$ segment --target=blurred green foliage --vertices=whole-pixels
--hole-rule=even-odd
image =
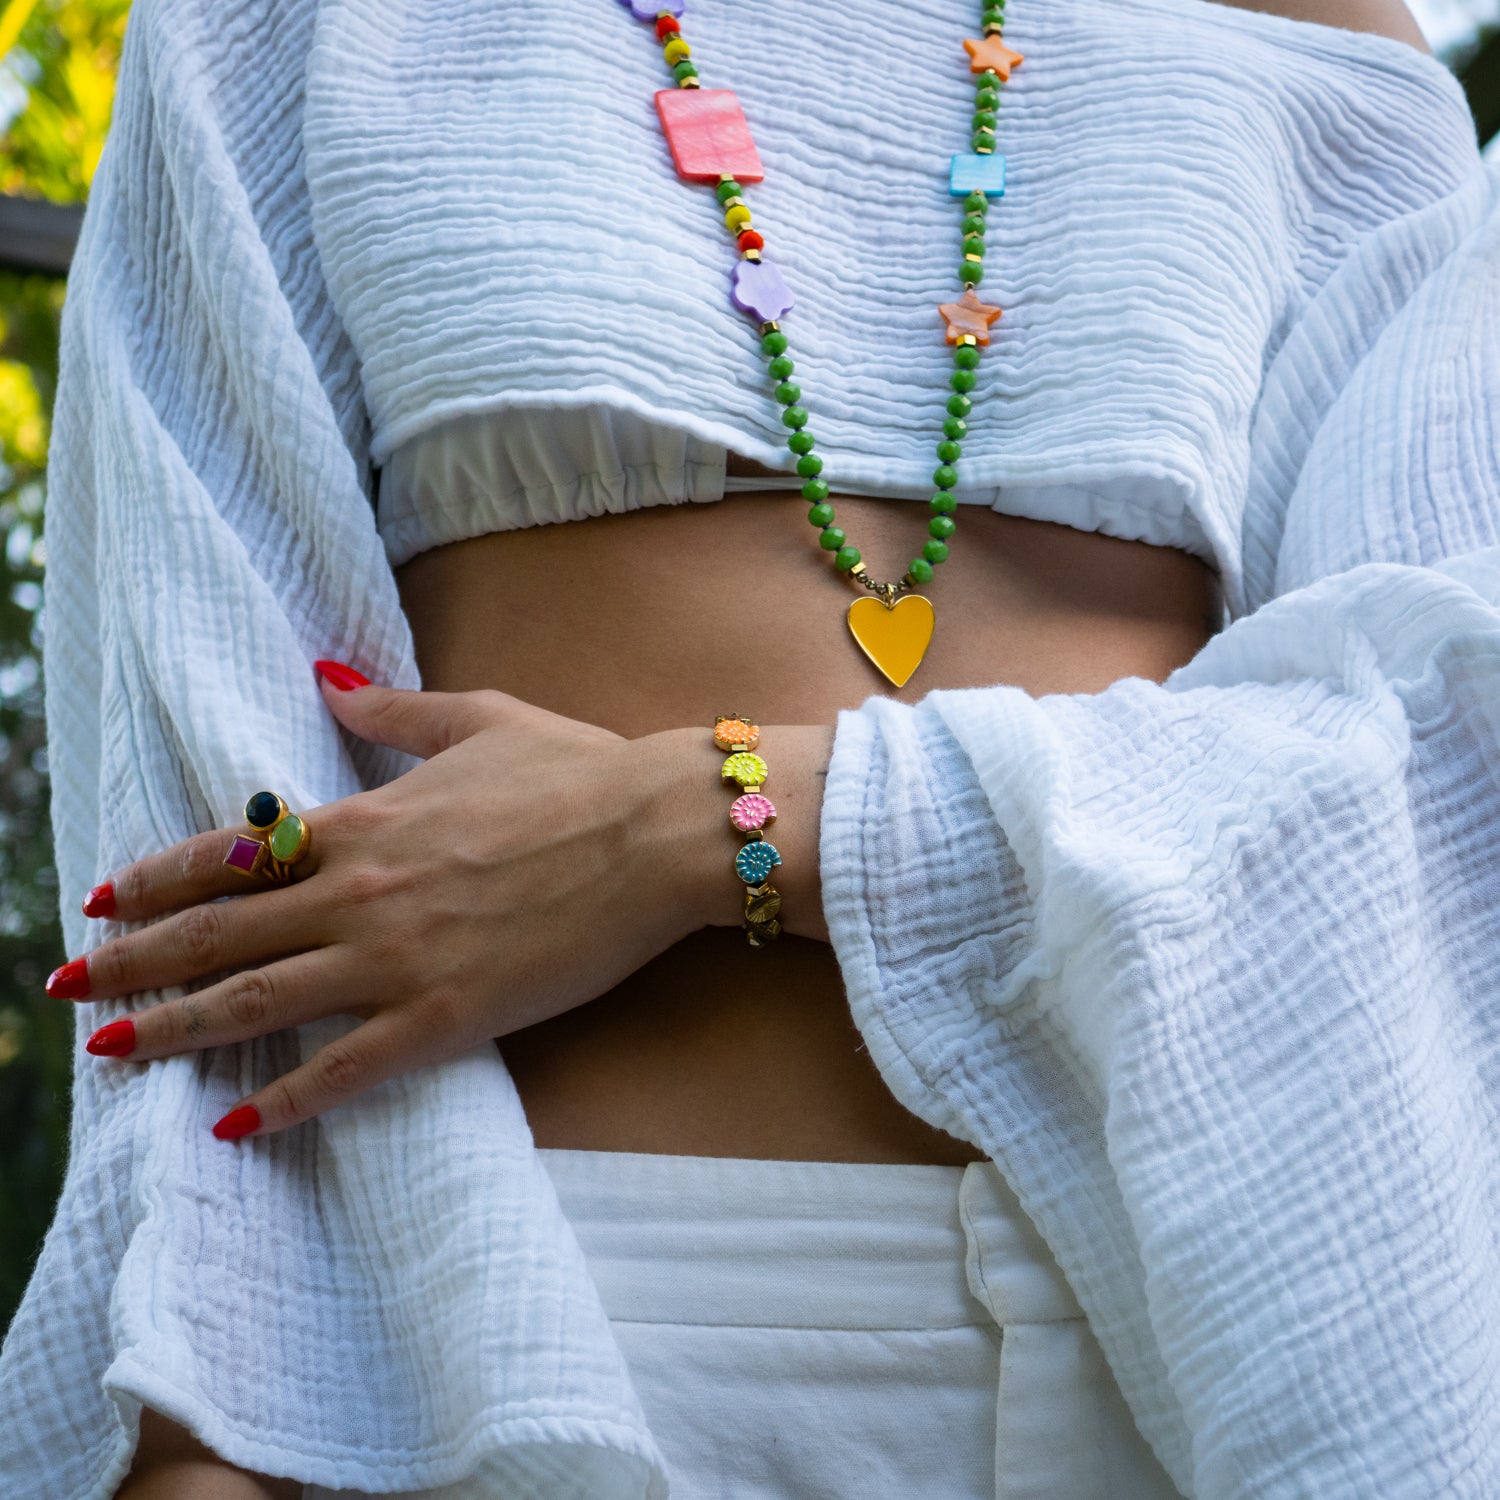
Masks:
[[[6,1327],[22,1294],[56,1201],[66,1154],[74,1027],[73,1006],[45,998],[41,984],[63,956],[50,832],[40,655],[42,646],[45,468],[64,284],[54,278],[0,271],[0,723],[0,1328]],[[0,6],[0,102],[18,110],[0,141],[0,192],[83,203],[105,138],[129,0],[11,0]]]

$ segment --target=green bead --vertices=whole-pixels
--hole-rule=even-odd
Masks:
[[[726,202],[731,198],[743,195],[742,186],[736,181],[731,180],[719,183],[716,188],[716,195],[721,204]]]
[[[993,87],[987,85],[980,88],[976,95],[975,104],[976,109],[998,110],[1001,96]]]
[[[788,378],[793,372],[795,367],[794,362],[787,354],[781,353],[771,361],[768,367],[771,376],[779,381]]]
[[[833,505],[823,502],[812,504],[806,516],[810,524],[820,528],[827,527],[833,522],[835,514]]]
[[[689,60],[683,60],[673,66],[672,73],[675,79],[680,82],[687,78],[698,76],[698,70]]]
[[[965,393],[972,391],[977,383],[977,376],[973,370],[959,368],[951,374],[949,383],[954,392]]]
[[[815,454],[809,454],[799,458],[796,467],[796,471],[801,478],[811,479],[820,474],[823,467],[823,460]]]
[[[988,205],[988,198],[983,192],[977,190],[968,194],[964,200],[963,206],[966,213],[981,215],[987,213]]]
[[[934,517],[929,524],[929,532],[932,537],[939,540],[945,540],[953,535],[956,530],[956,524],[950,515],[942,514]]]
[[[954,363],[961,370],[973,370],[978,366],[981,357],[978,348],[972,345],[959,345],[954,352]]]
[[[910,563],[907,571],[912,580],[919,584],[925,584],[931,582],[933,575],[932,565],[922,558],[916,558]]]
[[[812,477],[807,480],[802,487],[801,493],[804,498],[812,502],[821,502],[826,500],[830,492],[828,484],[820,478]]]
[[[945,440],[938,443],[936,451],[939,458],[945,464],[955,464],[961,456],[962,450],[961,444],[952,440]]]
[[[945,464],[940,466],[933,472],[933,483],[940,489],[952,489],[956,484],[958,475],[956,469],[950,465]]]
[[[764,335],[761,340],[761,347],[763,352],[768,355],[773,356],[784,354],[788,347],[788,340],[786,335],[779,330],[772,330]]]
[[[967,286],[977,285],[983,278],[983,269],[978,263],[965,261],[961,264],[959,272],[959,280]]]
[[[824,528],[820,534],[819,545],[824,550],[836,552],[845,544],[845,534],[841,528],[831,525]]]
[[[946,409],[952,416],[960,418],[965,417],[971,412],[973,402],[966,396],[961,394],[954,394],[947,399]]]
[[[993,131],[997,124],[997,114],[993,111],[980,108],[974,113],[971,123],[973,129],[977,131],[983,127]]]
[[[976,130],[971,137],[971,149],[977,153],[984,152],[988,148],[993,149],[995,142],[995,133],[991,130]]]
[[[789,381],[783,381],[776,386],[774,394],[777,400],[785,405],[793,405],[799,401],[802,393],[799,385]]]
[[[785,409],[782,414],[782,420],[785,426],[795,429],[799,429],[805,426],[809,419],[809,413],[806,408],[798,405],[794,405]]]
[[[1005,17],[1005,6],[993,3],[984,7],[981,19],[981,25],[1003,25]]]
[[[844,546],[838,550],[834,559],[836,570],[848,572],[861,560],[860,550],[852,546]]]
[[[966,236],[962,243],[962,248],[965,255],[983,255],[985,250],[985,241],[982,235]]]
[[[961,439],[967,435],[967,424],[961,417],[948,417],[943,424],[943,432],[946,437],[955,440]]]
[[[948,559],[949,551],[948,546],[942,541],[933,539],[925,543],[923,549],[923,556],[928,563],[935,564],[940,564]]]
[[[811,452],[815,444],[815,437],[809,432],[799,431],[794,433],[788,438],[787,446],[793,453],[804,455]]]
[[[986,228],[986,220],[982,215],[970,214],[963,219],[961,226],[961,232],[966,236],[983,236]]]
[[[958,505],[956,499],[950,492],[940,491],[930,498],[929,507],[932,512],[939,515],[947,515],[954,511]]]

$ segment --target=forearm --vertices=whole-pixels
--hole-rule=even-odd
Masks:
[[[669,875],[670,898],[680,903],[686,932],[705,926],[738,926],[742,919],[744,886],[734,876],[732,861],[743,840],[729,823],[728,812],[732,799],[718,772],[725,755],[714,747],[708,728],[666,731],[634,743],[643,756],[652,794],[652,864]],[[826,942],[829,936],[823,913],[819,867],[819,830],[824,784],[835,732],[831,724],[762,727],[759,751],[770,767],[765,790],[778,812],[766,834],[783,858],[770,880],[784,898],[780,918],[786,932]]]

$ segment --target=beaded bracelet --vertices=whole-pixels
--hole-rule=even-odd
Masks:
[[[780,851],[764,837],[763,827],[777,816],[775,807],[762,791],[769,772],[766,761],[754,752],[759,744],[759,729],[742,714],[716,716],[713,732],[715,746],[730,753],[721,768],[721,779],[736,783],[742,790],[730,808],[730,824],[746,837],[734,860],[734,872],[746,885],[743,923],[748,942],[753,948],[762,946],[780,934],[781,895],[769,883],[770,872],[782,863]]]

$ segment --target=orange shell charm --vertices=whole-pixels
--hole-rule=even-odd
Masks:
[[[759,727],[738,718],[726,718],[715,724],[714,731],[714,742],[720,749],[731,750],[738,745],[754,751],[759,741]]]

